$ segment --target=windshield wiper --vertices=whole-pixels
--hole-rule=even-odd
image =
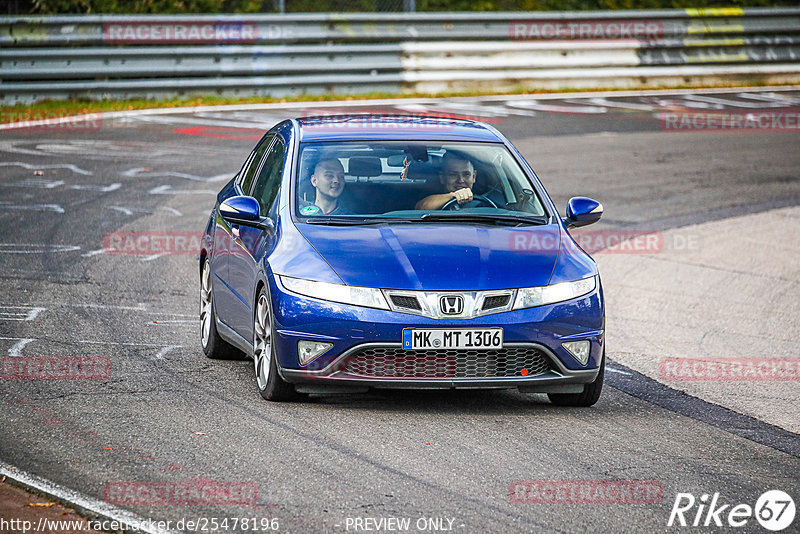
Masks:
[[[340,226],[346,226],[369,225],[391,223],[406,223],[411,221],[405,218],[383,217],[363,217],[341,216],[318,216],[307,218],[304,222],[310,224]]]
[[[422,215],[421,219],[425,221],[446,222],[478,222],[500,224],[509,224],[514,226],[529,225],[545,225],[549,223],[549,218],[540,216],[521,216],[497,214],[461,213],[454,212],[452,213],[430,213]]]
[[[304,222],[308,224],[336,226],[352,226],[394,223],[435,222],[476,222],[480,223],[511,226],[534,225],[545,225],[549,223],[549,218],[540,216],[523,216],[499,214],[486,214],[449,212],[447,213],[427,213],[418,218],[367,216],[322,216],[308,217]]]

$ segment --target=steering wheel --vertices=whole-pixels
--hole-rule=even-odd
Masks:
[[[456,198],[453,198],[447,201],[439,210],[448,210],[453,211],[467,208],[482,207],[480,206],[498,208],[498,206],[489,198],[483,195],[474,195],[473,200],[464,204],[459,204]]]

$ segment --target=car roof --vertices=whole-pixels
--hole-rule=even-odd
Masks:
[[[430,141],[456,141],[503,142],[503,138],[491,127],[480,122],[446,117],[417,115],[359,114],[312,116],[296,119],[299,127],[300,141],[306,142],[327,141],[423,140]]]

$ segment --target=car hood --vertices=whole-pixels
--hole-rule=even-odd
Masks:
[[[409,223],[373,226],[329,226],[298,223],[297,228],[308,241],[346,284],[356,286],[417,290],[471,290],[498,289],[546,285],[551,278],[561,244],[560,226],[556,224],[515,228],[478,225]]]

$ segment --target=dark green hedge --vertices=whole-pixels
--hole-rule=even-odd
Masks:
[[[277,13],[277,0],[7,0],[9,14],[169,14],[192,13]],[[727,7],[731,6],[750,7],[797,6],[797,0],[729,0],[725,1],[703,0],[416,0],[417,11],[525,11],[580,10],[647,9],[699,7]],[[286,12],[353,12],[402,11],[403,0],[285,0]]]

